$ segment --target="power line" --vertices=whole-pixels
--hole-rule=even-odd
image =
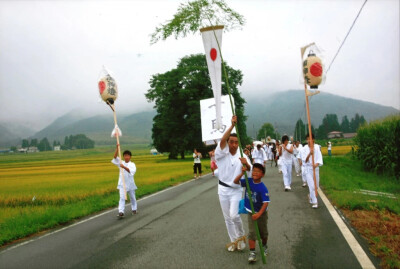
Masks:
[[[335,55],[326,72],[327,74],[330,69],[330,68],[337,56],[344,43],[349,35],[359,16],[361,12],[367,1],[368,0],[365,0],[358,13],[350,28],[345,37],[338,50]]]

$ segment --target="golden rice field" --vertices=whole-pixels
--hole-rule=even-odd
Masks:
[[[341,146],[332,146],[332,150],[331,151],[332,155],[344,155],[352,151],[352,147],[354,147],[355,146],[347,145],[343,145]],[[321,147],[321,151],[323,156],[328,156],[328,152],[327,147]]]
[[[31,154],[20,154],[0,155],[0,246],[11,241],[55,226],[103,209],[118,205],[119,195],[116,189],[119,170],[111,161],[113,154],[113,149],[89,150],[58,152],[47,152]],[[167,160],[167,156],[155,156],[147,155],[148,150],[139,152],[139,156],[133,149],[132,161],[136,164],[137,170],[135,177],[135,182],[138,187],[137,198],[145,195],[179,183],[193,177],[192,164],[193,160],[189,157],[185,160]],[[208,160],[203,161],[203,171],[208,172],[209,167]]]

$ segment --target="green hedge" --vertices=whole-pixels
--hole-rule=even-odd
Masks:
[[[385,119],[373,122],[364,125],[358,129],[356,138],[354,140],[357,146],[356,155],[361,161],[365,169],[370,171],[374,171],[380,174],[394,175],[398,180],[400,176],[400,115],[396,115],[385,118]]]

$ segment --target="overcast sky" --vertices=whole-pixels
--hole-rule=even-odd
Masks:
[[[150,45],[150,35],[158,24],[172,18],[182,0],[144,1],[77,1],[0,1],[0,93],[1,107],[0,122],[11,121],[32,125],[37,129],[44,127],[58,117],[72,110],[89,110],[98,114],[108,112],[109,108],[99,100],[97,82],[103,63],[113,74],[119,86],[119,97],[116,104],[117,111],[131,113],[151,109],[153,104],[148,104],[143,94],[149,89],[148,82],[153,74],[165,72],[175,67],[180,58],[190,54],[205,53],[200,34],[178,39],[173,38]],[[313,0],[307,1],[271,0],[247,1],[226,0],[227,4],[246,18],[244,29],[223,33],[222,52],[230,67],[244,71],[244,82],[240,89],[244,97],[257,94],[303,88],[300,82],[301,63],[300,47],[314,41],[323,51],[324,65],[329,65],[364,1],[360,0]],[[400,109],[399,44],[399,0],[369,0],[327,75],[325,84],[319,87],[321,91],[389,106]]]

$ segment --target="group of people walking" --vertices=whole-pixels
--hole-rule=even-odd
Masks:
[[[320,146],[314,143],[314,135],[311,137],[307,134],[307,143],[304,147],[299,141],[294,142],[289,140],[288,136],[284,135],[281,142],[277,141],[275,145],[271,144],[257,144],[254,149],[249,145],[243,150],[244,156],[240,157],[238,146],[237,134],[231,133],[237,121],[236,115],[232,117],[232,125],[227,129],[215,150],[214,160],[218,169],[218,194],[229,237],[231,242],[227,244],[227,251],[244,250],[246,239],[241,219],[238,212],[239,206],[239,202],[242,196],[242,187],[247,188],[244,177],[247,172],[248,181],[251,192],[251,199],[254,204],[255,213],[252,214],[249,195],[245,191],[245,207],[248,214],[249,238],[249,246],[250,250],[248,262],[256,262],[255,246],[254,221],[257,220],[263,247],[264,255],[268,254],[267,248],[268,234],[268,207],[270,202],[268,189],[261,180],[265,173],[266,165],[268,161],[275,162],[283,176],[283,185],[285,193],[291,191],[292,179],[292,168],[295,167],[296,175],[302,177],[302,187],[309,187],[308,199],[312,208],[318,208],[318,203],[315,191],[319,185],[319,168],[323,163]],[[314,169],[315,167],[316,185],[314,182]],[[308,147],[312,142],[313,148]]]
[[[250,252],[247,260],[251,263],[256,261],[255,245],[257,240],[254,228],[254,221],[257,221],[264,255],[268,254],[267,242],[268,238],[268,209],[270,201],[268,189],[261,180],[264,176],[267,162],[271,160],[271,165],[275,162],[282,174],[284,191],[290,191],[292,183],[292,169],[294,165],[297,176],[302,176],[303,187],[309,186],[309,193],[308,198],[312,208],[318,208],[318,203],[315,191],[319,185],[319,168],[323,163],[322,156],[319,145],[313,143],[314,135],[306,137],[308,145],[302,146],[299,141],[291,142],[288,136],[284,135],[281,142],[271,143],[262,145],[258,143],[254,149],[249,145],[243,150],[245,154],[241,158],[238,137],[232,131],[237,122],[237,116],[232,116],[231,125],[225,132],[214,150],[209,153],[211,160],[211,169],[213,173],[218,171],[218,195],[221,208],[230,241],[226,246],[227,250],[231,252],[238,250],[242,252],[246,247],[246,237],[239,211],[239,203],[242,199],[243,187],[245,188],[244,209],[248,214],[248,222],[249,232],[248,236]],[[133,177],[136,171],[136,166],[130,160],[132,155],[130,151],[125,151],[123,161],[117,157],[118,147],[111,162],[122,170],[120,176],[118,186],[120,193],[119,212],[118,217],[124,217],[126,189],[131,199],[131,206],[132,214],[137,214],[137,205],[135,197],[136,186]],[[193,167],[195,179],[202,176],[201,153],[194,149],[193,156],[194,162]],[[246,187],[250,188],[251,197],[250,198]],[[316,177],[316,184],[314,184],[314,168]],[[311,143],[315,144],[312,148],[308,147]],[[248,186],[244,177],[248,178]],[[126,186],[122,184],[124,177]],[[253,203],[254,213],[250,201]]]

